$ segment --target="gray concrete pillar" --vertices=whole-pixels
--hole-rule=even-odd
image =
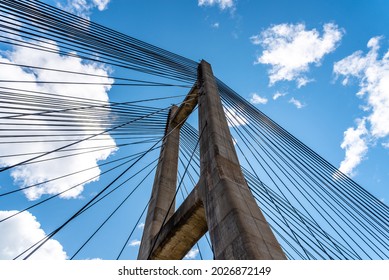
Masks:
[[[216,259],[287,259],[251,193],[243,176],[224,113],[215,79],[210,65],[203,60],[199,67],[199,97],[198,101],[199,109],[199,130],[201,134],[200,145],[200,169],[203,200],[208,228]]]
[[[168,221],[170,217],[174,214],[175,208],[174,204],[178,169],[178,164],[179,142],[180,130],[176,123],[172,123],[172,118],[175,114],[177,110],[177,106],[172,106],[167,123],[167,127],[165,132],[165,136],[162,147],[153,185],[150,203],[148,209],[144,230],[138,255],[138,259],[148,259],[153,245],[153,239],[158,233],[162,227],[163,220]],[[173,201],[173,205],[171,206],[172,201]]]

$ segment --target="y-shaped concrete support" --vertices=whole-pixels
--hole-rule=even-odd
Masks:
[[[201,61],[198,72],[198,92],[192,89],[186,100],[192,100],[189,106],[181,106],[172,117],[169,123],[174,123],[191,113],[198,100],[199,110],[199,131],[201,131],[200,146],[200,179],[198,184],[180,207],[164,225],[157,224],[159,234],[146,229],[151,228],[150,222],[151,218],[147,217],[145,230],[138,259],[181,259],[202,236],[209,229],[215,259],[287,259],[253,197],[242,174],[225,116],[221,102],[216,82],[210,66],[207,62]],[[152,197],[159,196],[161,201],[167,204],[166,197],[158,188],[165,188],[156,177]],[[150,209],[156,206],[149,205],[149,213],[153,213],[157,210]],[[161,161],[165,157],[163,149],[161,155]],[[157,173],[157,177],[166,176],[162,174]],[[175,183],[168,188],[170,192]],[[198,98],[193,101],[194,95]],[[169,197],[169,202],[173,199]],[[161,165],[165,164],[160,161]]]

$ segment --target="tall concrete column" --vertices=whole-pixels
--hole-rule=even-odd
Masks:
[[[174,214],[175,208],[175,197],[178,167],[179,140],[180,130],[177,123],[171,121],[177,110],[177,106],[172,106],[170,111],[166,129],[165,136],[161,150],[152,190],[151,198],[148,209],[144,230],[138,255],[138,259],[148,259],[153,245],[153,239],[158,233],[162,227],[163,220],[168,221],[170,217]]]
[[[243,176],[223,109],[215,79],[210,65],[203,60],[200,65],[198,74],[199,94],[198,102],[199,108],[199,130],[201,134],[200,143],[200,182],[208,229],[213,247],[215,259],[286,259],[284,254],[251,193]]]

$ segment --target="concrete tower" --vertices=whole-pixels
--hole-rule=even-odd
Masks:
[[[198,67],[198,82],[191,90],[180,107],[172,107],[170,113],[155,178],[140,248],[138,259],[182,259],[186,254],[208,230],[215,259],[286,259],[285,255],[282,250],[250,191],[242,173],[220,98],[216,82],[210,64],[203,60]],[[197,104],[199,113],[200,151],[200,178],[198,183],[179,208],[174,212],[174,199],[176,191],[179,145],[179,129]]]

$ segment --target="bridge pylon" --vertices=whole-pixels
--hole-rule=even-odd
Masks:
[[[188,94],[180,107],[173,106],[170,112],[155,178],[139,252],[138,259],[163,259],[167,260],[182,259],[203,235],[208,231],[210,236],[214,258],[227,260],[240,259],[286,259],[285,255],[256,202],[243,176],[222,105],[217,85],[210,64],[203,60],[198,66],[198,81]],[[180,128],[197,104],[199,113],[200,175],[198,183],[178,209],[174,212],[174,202],[177,178]]]

